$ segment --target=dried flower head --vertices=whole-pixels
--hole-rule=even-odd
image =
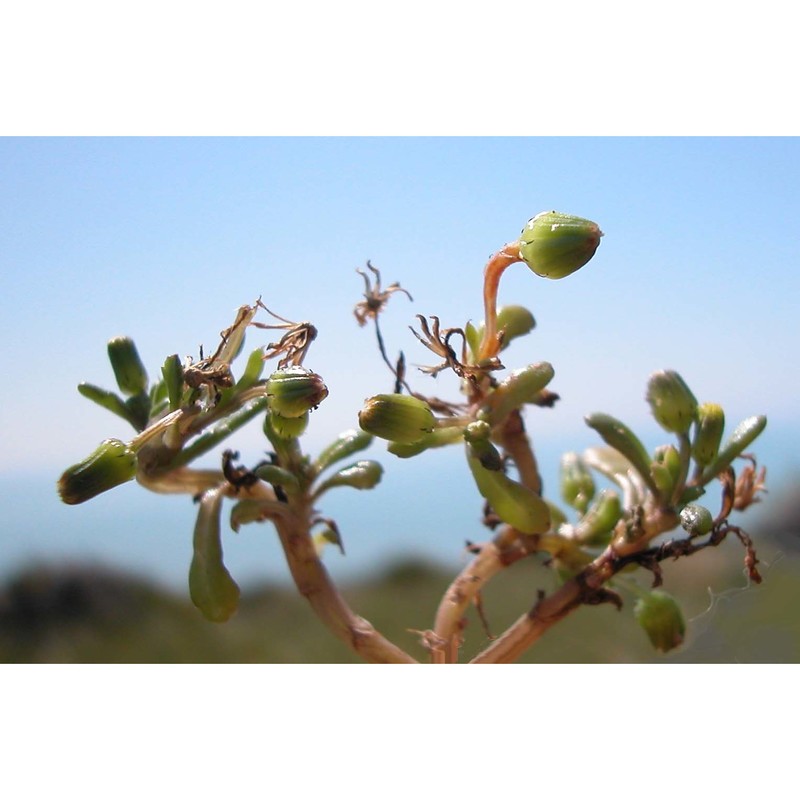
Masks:
[[[364,280],[365,285],[364,300],[358,302],[354,309],[354,314],[360,326],[364,326],[370,318],[377,320],[378,315],[382,312],[392,294],[400,291],[413,301],[411,295],[396,282],[391,284],[385,289],[381,289],[381,278],[379,270],[372,266],[371,262],[367,261],[366,267],[375,275],[375,284],[371,284],[369,276],[363,271],[357,268],[356,272],[361,275]]]

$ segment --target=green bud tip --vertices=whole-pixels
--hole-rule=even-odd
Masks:
[[[136,454],[123,442],[116,439],[105,439],[89,457],[67,469],[60,478],[57,484],[58,493],[64,503],[73,505],[82,503],[106,491],[133,479],[136,473]]]
[[[641,598],[634,605],[634,615],[637,621],[644,629],[654,648],[660,652],[665,653],[683,643],[685,632],[685,624],[681,610],[674,598],[666,592],[659,590],[654,590]]]
[[[394,394],[375,395],[368,399],[358,416],[360,427],[368,433],[393,442],[413,444],[419,441],[434,429],[436,421],[432,411],[426,402],[413,396]]]
[[[328,390],[321,377],[317,374],[299,366],[293,366],[274,372],[268,379],[266,385],[266,392],[270,409],[281,416],[288,418],[301,417],[307,412],[317,407],[328,396]]]
[[[566,277],[584,266],[593,256],[603,235],[598,225],[590,220],[553,211],[540,213],[527,222],[520,236],[520,255],[531,270],[540,276],[555,279]]]
[[[649,379],[646,396],[647,401],[650,405],[652,413],[657,422],[666,430],[673,433],[686,434],[697,415],[697,402],[692,392],[677,372],[670,370],[655,372]]]
[[[705,403],[698,406],[696,427],[694,439],[692,445],[692,456],[697,464],[702,467],[708,466],[717,456],[722,438],[725,422],[724,410],[719,405],[712,403]]]
[[[148,375],[138,353],[136,346],[131,338],[123,336],[111,338],[107,345],[108,356],[119,388],[122,392],[128,395],[136,395],[146,391],[148,384]]]

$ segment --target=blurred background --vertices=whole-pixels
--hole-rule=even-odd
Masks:
[[[114,388],[104,343],[117,334],[133,336],[153,377],[168,354],[198,357],[200,345],[211,352],[239,306],[258,297],[284,318],[312,321],[320,333],[305,364],[323,375],[331,394],[313,415],[304,446],[312,455],[355,421],[362,400],[392,386],[369,329],[359,329],[351,310],[364,288],[356,271],[370,258],[387,282],[400,281],[415,301],[395,294],[381,323],[390,356],[404,350],[414,385],[444,397],[458,388],[443,375],[436,384],[413,367],[433,362],[407,329],[415,314],[438,315],[446,327],[482,319],[481,279],[484,262],[539,211],[553,209],[594,219],[606,234],[592,262],[565,281],[545,282],[518,264],[504,276],[499,300],[527,305],[538,319],[536,331],[508,351],[507,368],[547,359],[555,365],[556,409],[532,409],[526,421],[538,451],[548,495],[556,497],[558,456],[598,443],[582,416],[601,409],[625,420],[651,449],[667,439],[648,415],[643,390],[652,370],[679,370],[699,400],[722,404],[730,427],[750,414],[767,414],[769,425],[752,449],[768,469],[769,496],[737,521],[754,534],[765,583],[748,587],[735,540],[671,566],[665,587],[682,599],[690,623],[687,644],[665,660],[770,662],[800,659],[798,522],[797,321],[800,196],[800,140],[779,138],[7,138],[0,140],[0,297],[6,372],[19,388],[2,399],[0,494],[6,510],[0,536],[0,660],[13,661],[348,661],[348,656],[289,589],[282,555],[269,526],[248,526],[223,538],[227,566],[243,588],[243,606],[234,620],[220,627],[204,621],[187,600],[194,509],[189,498],[150,495],[130,483],[77,508],[61,505],[54,490],[58,475],[108,437],[130,438],[124,423],[78,395],[80,380]],[[387,468],[382,484],[369,494],[343,489],[326,496],[323,510],[342,530],[347,556],[330,547],[325,562],[359,612],[414,649],[408,630],[430,627],[438,598],[465,561],[464,541],[486,538],[480,522],[481,503],[459,451],[444,451],[401,462],[375,444],[368,453]],[[627,605],[621,613],[606,607],[581,609],[530,652],[532,661],[664,661],[650,650]],[[534,563],[516,566],[484,599],[493,633],[527,609],[550,576]],[[266,444],[256,422],[231,440],[246,464],[261,460]],[[468,650],[485,643],[487,634],[476,617],[468,628]],[[248,335],[249,348],[274,340],[268,331]]]

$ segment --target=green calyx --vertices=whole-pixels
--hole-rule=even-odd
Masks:
[[[555,279],[566,277],[581,268],[594,256],[603,234],[598,225],[590,220],[553,211],[540,213],[527,222],[520,236],[520,255],[531,270],[540,276]]]
[[[413,396],[394,394],[375,395],[367,400],[358,415],[359,424],[363,431],[383,439],[403,444],[414,444],[420,441],[436,427],[436,421],[432,411],[426,402]]]
[[[82,461],[68,468],[61,476],[57,484],[58,492],[63,502],[72,505],[82,503],[106,491],[133,479],[136,475],[137,461],[134,451],[125,443],[116,439],[105,439],[92,454]]]
[[[317,374],[299,366],[293,366],[274,372],[267,380],[265,389],[270,410],[285,418],[292,418],[301,417],[307,412],[317,407],[328,396],[328,390],[321,377]]]
[[[286,417],[280,414],[274,412],[268,413],[264,424],[265,432],[269,439],[271,433],[281,439],[287,440],[299,437],[304,433],[308,425],[309,419],[309,412],[305,411],[302,415],[294,417]]]
[[[646,398],[650,405],[653,416],[662,427],[669,432],[680,434],[686,434],[697,416],[697,402],[692,392],[677,372],[670,370],[664,370],[652,374],[648,382]]]
[[[429,449],[439,448],[462,441],[463,430],[457,426],[449,426],[435,429],[429,433],[425,434],[421,439],[411,444],[392,442],[387,447],[388,452],[400,458],[409,458],[417,455]]]

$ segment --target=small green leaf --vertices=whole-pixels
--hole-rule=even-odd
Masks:
[[[467,449],[468,463],[479,492],[488,502],[499,518],[519,531],[528,534],[544,533],[549,529],[551,521],[549,506],[541,497],[531,490],[512,480],[501,471],[485,468],[477,457]]]
[[[704,480],[709,480],[724,471],[761,433],[766,428],[767,418],[762,415],[750,417],[742,421],[722,447],[715,461],[703,474]]]
[[[200,507],[193,535],[193,555],[189,575],[190,594],[192,601],[208,620],[215,622],[223,622],[230,618],[238,607],[240,592],[239,588],[224,565],[220,533],[220,517],[223,495],[221,490],[213,489],[206,492],[200,500]]]
[[[658,488],[655,484],[650,473],[650,458],[642,443],[630,429],[619,420],[607,414],[595,413],[584,417],[587,425],[597,431],[606,443],[624,456],[639,474],[646,484],[654,493],[658,495]]]
[[[147,373],[132,339],[124,336],[119,336],[111,339],[107,345],[108,356],[118,385],[121,391],[128,395],[137,395],[147,391],[148,383]]]

